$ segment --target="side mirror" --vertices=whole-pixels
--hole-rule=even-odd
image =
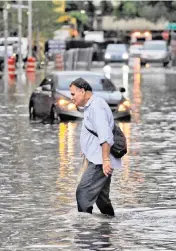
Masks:
[[[49,84],[47,85],[43,85],[42,87],[42,91],[51,91],[51,85]]]
[[[124,87],[120,87],[119,90],[122,94],[123,93],[127,91],[126,90]]]

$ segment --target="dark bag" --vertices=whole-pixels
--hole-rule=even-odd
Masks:
[[[113,130],[114,139],[114,143],[111,147],[110,152],[115,158],[120,158],[124,156],[127,152],[127,147],[126,138],[124,134],[121,130],[120,127],[118,127],[115,123]],[[85,126],[87,130],[95,136],[98,137],[97,133],[89,129]]]

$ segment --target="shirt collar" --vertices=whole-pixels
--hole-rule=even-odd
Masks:
[[[94,93],[87,102],[85,106],[84,105],[84,110],[89,107],[93,100],[95,96]]]

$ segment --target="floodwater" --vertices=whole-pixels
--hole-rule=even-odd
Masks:
[[[132,106],[132,122],[119,124],[127,136],[128,146],[128,154],[123,159],[123,169],[114,171],[111,187],[111,199],[115,209],[116,216],[113,218],[103,217],[95,206],[93,215],[77,212],[75,197],[75,192],[81,169],[81,160],[79,141],[81,122],[75,120],[53,125],[30,122],[28,116],[28,103],[30,94],[39,80],[31,79],[26,81],[24,75],[21,84],[11,82],[8,87],[8,94],[4,97],[2,80],[0,86],[1,90],[0,97],[0,160],[1,164],[0,177],[0,250],[25,251],[45,251],[110,250],[123,251],[176,250],[176,167],[176,136],[175,132],[176,126],[176,73],[162,68],[148,68],[141,73],[137,71],[130,73],[127,80],[121,74],[112,76],[117,84],[121,84],[124,79],[128,85],[128,91]]]

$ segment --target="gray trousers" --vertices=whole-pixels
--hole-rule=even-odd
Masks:
[[[114,212],[109,196],[110,191],[111,175],[107,177],[106,177],[103,172],[102,165],[96,165],[90,162],[89,162],[88,166],[84,173],[83,174],[80,182],[78,186],[76,191],[76,195],[78,210],[80,212],[85,212],[92,213],[93,208],[93,204],[96,203],[97,206],[101,212],[101,213],[106,214],[112,216],[114,216]]]

